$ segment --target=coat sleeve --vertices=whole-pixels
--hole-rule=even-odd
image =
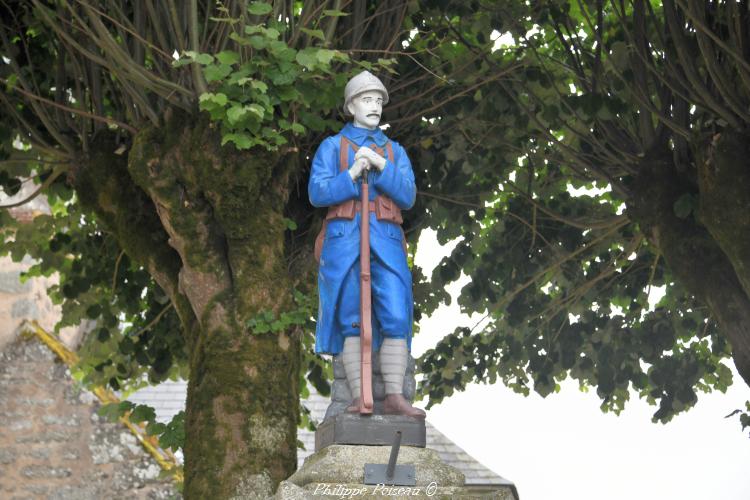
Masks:
[[[394,161],[386,160],[386,165],[383,170],[374,176],[373,183],[379,191],[385,194],[393,200],[401,209],[405,210],[410,208],[414,205],[416,196],[416,188],[414,175],[410,161],[403,147],[393,141]]]
[[[321,143],[313,159],[308,189],[309,198],[312,205],[316,207],[332,206],[357,197],[356,185],[346,169],[339,173],[339,146],[335,138],[329,137]]]

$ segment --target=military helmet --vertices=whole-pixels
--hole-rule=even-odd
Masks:
[[[367,91],[377,91],[382,93],[384,105],[388,103],[389,99],[388,93],[381,80],[371,73],[365,70],[350,79],[345,88],[345,97],[344,110],[345,114],[349,115],[348,106],[353,98]]]

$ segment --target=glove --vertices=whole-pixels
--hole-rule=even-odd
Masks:
[[[385,168],[386,163],[386,159],[371,149],[363,145],[357,152],[355,156],[355,160],[358,160],[362,158],[366,159],[370,165],[375,167],[381,171]]]
[[[348,171],[353,181],[362,175],[365,171],[369,169],[369,165],[370,165],[369,161],[365,158],[361,158],[356,160],[355,160],[354,164],[350,167]]]

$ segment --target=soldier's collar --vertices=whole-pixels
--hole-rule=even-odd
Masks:
[[[340,133],[358,146],[362,146],[364,144],[373,142],[380,147],[384,147],[388,140],[387,136],[383,132],[379,127],[374,130],[358,127],[349,122],[343,127]]]

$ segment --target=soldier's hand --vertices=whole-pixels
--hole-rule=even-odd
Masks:
[[[371,165],[382,171],[386,164],[386,159],[371,149],[365,146],[360,148],[355,155],[355,159],[365,158],[369,163]]]
[[[348,171],[350,176],[351,176],[352,180],[355,180],[363,174],[367,170],[368,170],[370,165],[368,160],[364,158],[355,159],[355,161]]]

